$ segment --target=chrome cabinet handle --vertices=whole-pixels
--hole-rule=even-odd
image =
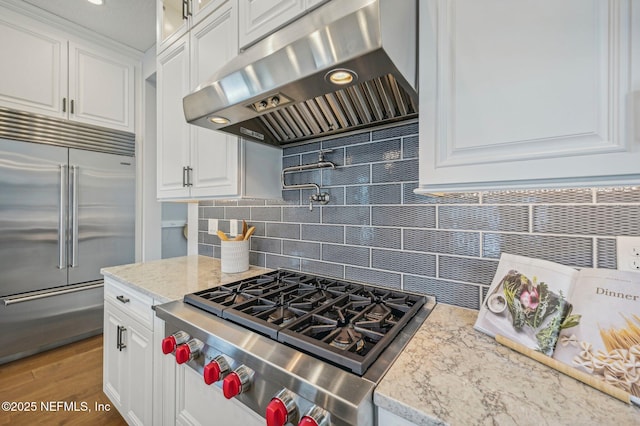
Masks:
[[[125,348],[126,348],[126,344],[123,343],[122,338],[123,334],[126,330],[127,329],[123,326],[117,325],[117,348],[120,352],[121,351]]]
[[[70,103],[70,113],[73,114],[74,114],[74,100],[71,100]]]
[[[116,297],[117,299],[118,300],[123,303],[127,303],[130,302],[130,299],[125,297],[124,295],[120,295]]]
[[[62,112],[66,112],[66,104],[67,100],[66,97],[63,97],[62,104]]]
[[[182,3],[182,16],[183,20],[186,19],[187,19],[188,11],[188,7],[187,0],[183,0]]]
[[[187,166],[186,168],[187,172],[187,182],[186,186],[190,187],[193,186],[192,178],[192,174],[193,170],[191,167]]]

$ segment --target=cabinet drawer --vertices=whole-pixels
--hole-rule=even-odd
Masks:
[[[110,301],[120,308],[124,312],[130,315],[135,319],[139,321],[150,330],[153,330],[153,319],[154,315],[152,310],[153,300],[152,298],[133,289],[105,278],[104,289],[104,297],[106,301]]]

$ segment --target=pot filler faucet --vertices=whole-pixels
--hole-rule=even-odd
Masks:
[[[286,174],[288,173],[315,169],[328,168],[335,169],[336,167],[334,163],[330,161],[326,161],[323,154],[331,152],[333,150],[320,150],[318,154],[318,161],[315,163],[287,167],[282,170],[281,179],[283,189],[302,189],[315,188],[316,193],[309,196],[309,210],[312,211],[314,201],[323,205],[329,203],[330,197],[328,192],[321,192],[321,188],[317,183],[294,184],[290,185],[286,184]]]

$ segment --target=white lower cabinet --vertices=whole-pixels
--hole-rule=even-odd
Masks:
[[[190,367],[181,364],[176,370],[176,396],[175,401],[177,425],[215,425],[238,426],[257,426],[265,424],[265,419],[243,405],[234,399],[227,400],[218,386],[205,384],[202,376]]]
[[[415,423],[405,419],[391,412],[379,407],[376,407],[377,413],[377,424],[380,426],[385,426],[389,425],[398,426],[415,426]]]
[[[152,344],[153,332],[118,307],[111,301],[105,301],[104,355],[103,382],[104,391],[128,423],[138,425],[152,425],[152,389],[153,382],[152,369],[153,348]]]
[[[105,285],[103,371],[103,391],[129,425],[173,425],[175,416],[172,404],[166,405],[163,401],[174,400],[175,362],[172,356],[162,357],[161,341],[164,336],[164,322],[154,316],[152,308],[154,301],[151,297],[106,278]]]
[[[640,147],[638,110],[640,85],[640,12],[629,0],[614,1],[584,0],[518,2],[458,0],[429,0],[420,3],[420,113],[419,124],[420,154],[419,193],[439,192],[636,184],[640,178]]]

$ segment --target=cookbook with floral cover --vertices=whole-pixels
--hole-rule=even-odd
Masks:
[[[616,387],[624,390],[637,399],[640,395],[640,273],[605,269],[577,269],[552,262],[503,253],[491,285],[481,308],[474,328],[493,337],[499,335],[551,357],[556,360],[590,374]]]

